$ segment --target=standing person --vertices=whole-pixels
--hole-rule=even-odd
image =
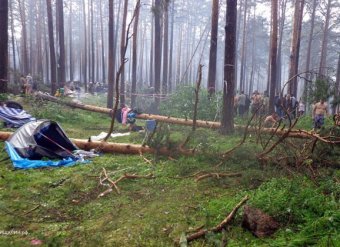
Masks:
[[[259,91],[255,90],[251,98],[252,102],[251,109],[251,113],[254,114],[257,112],[258,114],[258,110],[261,106],[261,95],[257,92]]]
[[[300,118],[303,114],[304,115],[305,110],[305,106],[304,102],[300,99],[298,109],[298,115]]]
[[[294,95],[292,96],[291,97],[291,113],[292,119],[295,119],[297,115],[297,112],[299,104],[297,100]]]
[[[237,114],[239,101],[239,97],[238,92],[237,93],[234,97],[234,116],[238,115]]]
[[[26,90],[27,82],[25,76],[22,74],[21,73],[20,79],[20,83],[22,91],[22,94],[26,94]]]
[[[246,94],[245,96],[244,91],[241,91],[241,93],[238,97],[238,106],[239,116],[242,117],[243,117],[244,113],[245,113],[246,103]]]
[[[27,87],[26,85],[26,90],[25,94],[27,95],[31,94],[33,86],[33,79],[31,75],[29,73],[26,77]]]
[[[269,96],[267,91],[265,91],[263,95],[263,108],[262,112],[264,116],[265,115],[269,114]]]
[[[327,116],[328,111],[327,107],[328,109],[327,102],[326,104],[322,98],[318,103],[315,104],[313,110],[314,126],[314,130],[316,129],[320,129],[324,124],[324,120],[325,116]]]

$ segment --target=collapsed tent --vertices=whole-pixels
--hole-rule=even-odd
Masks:
[[[12,161],[15,168],[20,168],[24,169],[31,168],[35,168],[53,166],[59,166],[72,165],[80,158],[73,153],[79,149],[71,142],[62,129],[56,122],[48,120],[38,120],[36,121],[32,121],[19,128],[6,142],[6,149]],[[53,159],[60,159],[57,161],[50,161],[52,160],[45,161],[44,158]]]
[[[24,110],[19,108],[11,107],[10,106],[10,105],[5,104],[8,106],[0,106],[0,119],[4,121],[6,127],[14,127],[16,128],[21,126],[31,121],[33,121],[36,119],[34,118]]]

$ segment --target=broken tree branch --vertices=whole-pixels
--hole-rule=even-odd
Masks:
[[[111,192],[112,192],[112,188],[114,187],[118,194],[120,194],[120,190],[118,186],[117,187],[117,183],[125,179],[141,179],[139,178],[151,179],[155,178],[153,174],[151,173],[147,175],[143,175],[129,174],[125,174],[120,177],[115,181],[109,178],[105,168],[102,169],[104,170],[100,173],[105,175],[104,180],[103,178],[102,180],[100,176],[100,180],[101,183],[106,180],[110,182],[109,187],[108,189],[98,195],[98,198],[102,197]]]
[[[204,179],[211,177],[214,177],[218,179],[224,177],[239,177],[243,175],[240,173],[207,173],[202,175],[196,176],[196,177],[195,181],[197,182]]]
[[[213,233],[219,232],[227,226],[233,219],[236,213],[241,206],[249,199],[248,195],[246,195],[233,209],[229,214],[221,223],[214,227],[209,229],[202,229],[194,233],[187,236],[186,238],[187,242],[190,242],[196,239],[203,237],[209,232],[215,232]],[[178,246],[179,242],[179,239],[176,239],[175,242]]]

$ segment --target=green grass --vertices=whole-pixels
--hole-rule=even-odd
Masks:
[[[200,171],[215,171],[214,168],[221,160],[217,154],[232,148],[240,141],[240,135],[222,136],[216,131],[198,129],[188,146],[196,149],[202,153],[191,157],[178,156],[168,157],[159,157],[157,163],[149,164],[137,155],[104,154],[94,159],[89,164],[63,168],[24,170],[14,170],[9,160],[0,162],[0,231],[16,230],[29,233],[25,235],[0,235],[0,246],[31,246],[30,242],[35,239],[41,240],[44,246],[173,246],[173,240],[180,237],[182,233],[200,226],[210,227],[216,225],[223,219],[245,194],[250,195],[249,203],[271,214],[281,225],[281,229],[272,237],[259,240],[239,226],[243,216],[240,209],[227,234],[230,246],[328,246],[339,242],[339,185],[338,180],[339,172],[330,168],[319,179],[317,186],[302,175],[292,176],[280,167],[259,164],[255,155],[262,149],[254,137],[248,137],[247,142],[217,168],[216,172],[241,172],[243,177],[216,179],[207,179],[197,182],[190,176]],[[108,130],[110,119],[104,115],[68,108],[51,103],[34,102],[28,99],[17,99],[23,103],[26,109],[36,117],[52,119],[59,122],[70,138],[85,138]],[[104,167],[114,181],[125,173],[134,173],[142,175],[154,173],[155,179],[122,180],[118,185],[122,194],[113,191],[100,199],[98,195],[108,188],[99,184],[99,175]],[[183,141],[190,131],[189,127],[171,126],[171,141],[174,146]],[[193,242],[189,246],[219,246],[222,234],[209,234],[206,238]],[[134,133],[130,136],[113,139],[110,141],[141,143],[144,134]],[[0,159],[8,156],[3,150],[0,155]],[[147,159],[154,160],[154,155],[144,155]],[[98,102],[99,99],[91,98],[88,102]],[[116,131],[122,131],[122,126],[116,126]],[[138,122],[143,125],[143,121]]]

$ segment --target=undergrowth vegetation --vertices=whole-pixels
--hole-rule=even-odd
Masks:
[[[221,136],[218,131],[198,128],[186,146],[197,151],[195,155],[185,156],[174,153],[168,156],[149,154],[138,155],[102,154],[87,164],[61,168],[26,170],[14,170],[4,150],[0,154],[0,246],[29,246],[40,241],[43,246],[174,246],[174,240],[179,238],[182,234],[191,232],[200,227],[210,228],[219,224],[246,194],[250,197],[248,204],[260,209],[274,218],[280,224],[280,228],[273,236],[265,238],[257,238],[241,227],[243,209],[239,210],[234,220],[227,228],[225,233],[208,233],[205,238],[191,242],[188,246],[221,246],[223,235],[227,238],[229,246],[337,246],[339,242],[340,215],[339,204],[340,195],[339,174],[339,147],[324,145],[316,146],[316,154],[320,158],[317,163],[313,163],[316,157],[310,157],[314,166],[315,177],[309,176],[308,170],[310,163],[304,163],[300,167],[290,166],[286,169],[278,164],[260,162],[256,155],[262,151],[261,141],[256,135],[248,134],[245,143],[230,154],[223,158],[221,154],[231,149],[241,141],[242,136],[239,132],[229,136]],[[16,98],[35,118],[45,118],[58,121],[70,138],[86,138],[109,130],[110,118],[102,114],[87,112],[37,100],[33,98]],[[163,124],[163,131],[156,134],[149,144],[154,147],[161,146],[178,147],[184,140],[192,128]],[[173,108],[160,108],[163,114],[174,116],[191,118],[192,98],[190,91],[184,88],[181,92],[168,102]],[[99,177],[104,167],[110,178],[115,181],[125,174],[154,175],[154,179],[126,179],[118,183],[120,195],[114,190],[102,197],[98,196],[109,187],[100,184]],[[206,119],[213,120],[216,116],[218,103],[214,100],[208,102],[206,94],[201,95],[198,119]],[[142,144],[145,133],[133,133],[129,136],[110,139],[108,141]],[[241,176],[231,177],[209,178],[197,181],[198,172],[241,173]],[[102,97],[89,97],[86,102],[105,106]],[[307,117],[300,122],[299,128],[310,128],[311,121]],[[115,132],[127,131],[122,126],[116,125]],[[137,119],[137,124],[144,126],[143,121]],[[322,164],[325,159],[328,163]]]

